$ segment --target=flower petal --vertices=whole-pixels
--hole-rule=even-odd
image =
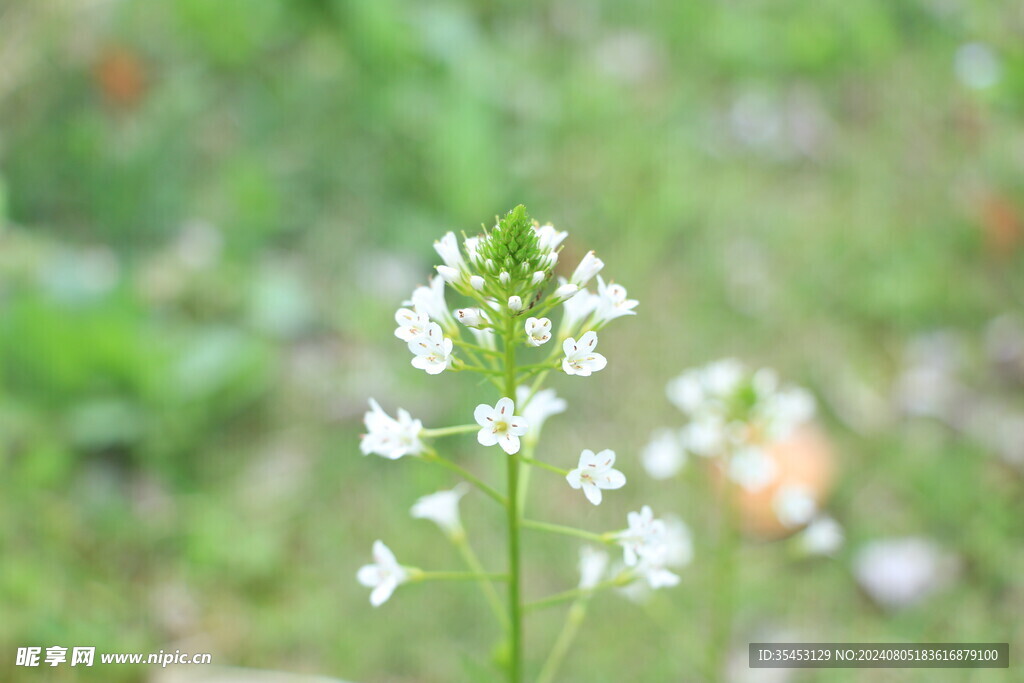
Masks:
[[[377,586],[381,579],[381,573],[379,567],[373,563],[360,568],[357,573],[357,581],[364,586],[371,588]]]
[[[527,432],[529,428],[529,424],[523,417],[516,416],[508,421],[508,432],[513,435],[518,436],[524,436]]]
[[[372,554],[376,563],[384,567],[397,566],[397,561],[392,551],[381,541],[374,541]]]
[[[506,432],[499,442],[500,445],[503,450],[510,455],[517,453],[520,449],[520,441],[519,437],[510,433]]]
[[[563,343],[563,351],[567,357],[570,356],[577,351],[577,345],[575,340],[571,337],[566,339]]]
[[[569,484],[573,489],[577,489],[581,488],[581,474],[580,469],[574,469],[566,474],[566,479]]]
[[[593,350],[596,346],[598,341],[597,335],[595,331],[591,330],[583,334],[582,336],[577,344],[580,349],[588,352]]]
[[[508,422],[514,415],[514,403],[512,399],[507,397],[502,397],[497,402],[494,408],[494,415],[497,420]]]
[[[498,443],[499,437],[490,427],[483,427],[478,433],[478,442],[484,446],[492,446]]]
[[[397,579],[393,577],[389,577],[376,586],[376,588],[371,592],[370,601],[374,607],[378,607],[389,599],[397,587],[398,583]]]
[[[583,491],[588,501],[595,505],[599,505],[602,501],[602,494],[600,488],[592,483],[587,482],[582,485]]]
[[[622,472],[613,469],[604,473],[595,480],[599,488],[612,490],[622,488],[626,483],[626,477]]]
[[[477,424],[484,427],[492,428],[494,421],[494,409],[490,406],[486,404],[479,404],[474,411],[474,418]]]
[[[603,469],[606,468],[610,468],[614,466],[616,455],[614,451],[610,449],[605,449],[597,453],[596,458],[599,463],[599,468]]]

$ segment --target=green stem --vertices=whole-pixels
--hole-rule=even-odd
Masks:
[[[422,454],[422,460],[425,462],[435,463],[458,474],[494,500],[503,506],[506,504],[506,499],[497,491],[485,483],[466,469],[442,457],[432,450]]]
[[[470,350],[489,356],[502,357],[502,352],[492,349],[460,340],[456,340],[455,343],[458,348]]]
[[[477,556],[469,544],[464,532],[452,536],[452,541],[460,553],[469,569],[475,573],[480,574],[486,573]],[[490,607],[505,630],[509,628],[508,616],[503,610],[499,596],[492,583],[488,580],[480,580],[479,585]]]
[[[612,534],[598,534],[571,527],[531,520],[522,519],[521,523],[522,527],[540,531],[564,535],[572,536],[599,543],[606,544],[612,543],[614,539]]]
[[[537,601],[525,604],[524,609],[529,612],[534,611],[559,604],[568,601],[580,598],[588,597],[601,590],[624,585],[632,578],[624,574],[624,575],[598,583],[591,587],[585,588],[576,588],[552,595]]]
[[[589,596],[585,596],[578,599],[569,609],[562,629],[553,646],[548,658],[543,666],[537,679],[537,683],[549,683],[553,682],[585,617]]]
[[[460,425],[451,427],[432,429],[421,429],[420,436],[427,438],[437,438],[452,435],[475,432],[479,431],[480,425]]]
[[[569,473],[569,471],[532,458],[525,457],[521,457],[520,460],[525,463],[539,467],[565,476]]]
[[[718,541],[715,557],[715,567],[712,590],[713,609],[711,623],[710,663],[707,670],[712,674],[711,680],[717,683],[724,681],[728,656],[728,650],[731,642],[734,611],[734,595],[736,567],[736,553],[739,541],[739,533],[737,512],[733,498],[733,483],[726,481],[723,485],[720,503]]]
[[[513,683],[519,683],[522,679],[523,656],[522,617],[520,590],[521,571],[520,554],[520,518],[518,506],[518,485],[519,463],[516,454],[508,454],[506,459],[508,487],[505,500],[507,512],[508,536],[509,587],[508,594],[509,607],[510,641],[509,680]],[[515,319],[509,315],[506,319],[504,344],[505,358],[505,396],[514,399],[517,385],[516,370]]]

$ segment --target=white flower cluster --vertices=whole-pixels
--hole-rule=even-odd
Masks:
[[[764,448],[789,436],[793,430],[813,417],[815,406],[813,398],[806,390],[792,386],[780,386],[776,373],[766,368],[752,372],[735,359],[725,359],[685,372],[668,383],[667,392],[669,398],[690,421],[680,431],[659,430],[644,451],[644,465],[654,478],[671,478],[684,464],[688,453],[703,457],[721,457],[727,459],[726,471],[732,480],[751,491],[756,491],[771,483],[776,475],[774,462],[765,454]]]
[[[627,514],[628,528],[617,535],[617,542],[623,547],[623,559],[626,566],[631,568],[635,574],[645,579],[650,587],[654,589],[673,586],[679,583],[679,577],[667,567],[674,566],[678,567],[689,563],[692,558],[692,544],[688,528],[679,519],[670,524],[665,520],[654,518],[651,507],[644,505],[639,512],[631,512]]]

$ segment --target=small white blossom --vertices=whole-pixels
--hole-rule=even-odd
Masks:
[[[529,425],[527,439],[536,439],[545,421],[551,416],[565,412],[567,405],[566,401],[558,396],[552,388],[540,390],[530,398],[530,388],[526,386],[518,386],[516,393],[516,401],[523,413],[523,417]]]
[[[408,579],[408,573],[397,561],[390,549],[382,541],[378,540],[373,543],[373,554],[374,564],[366,565],[360,568],[357,574],[357,580],[364,586],[373,588],[370,597],[371,604],[376,608],[388,600],[397,587]]]
[[[442,277],[431,278],[428,286],[417,287],[413,292],[410,300],[402,305],[412,305],[417,313],[424,313],[433,321],[447,328],[454,328],[454,323],[445,300],[445,282]]]
[[[479,259],[479,252],[480,236],[466,237],[463,243],[465,251],[470,262],[476,264]]]
[[[579,287],[586,285],[604,266],[603,261],[595,255],[595,251],[589,251],[583,258],[575,270],[569,281]]]
[[[454,284],[461,280],[462,272],[455,268],[443,265],[438,265],[436,269],[438,273],[443,279],[443,280],[449,284]]]
[[[565,283],[556,288],[552,295],[557,300],[565,301],[572,298],[581,290],[577,285],[569,283]]]
[[[675,432],[668,429],[661,429],[654,433],[642,453],[642,463],[649,475],[653,478],[661,480],[670,478],[678,473],[685,465],[687,457]]]
[[[614,451],[607,449],[603,450],[597,454],[587,448],[581,452],[577,468],[572,470],[566,475],[566,479],[573,489],[582,489],[588,501],[595,505],[599,505],[602,500],[602,489],[613,490],[621,488],[626,482],[625,476],[619,471],[614,469],[615,457]]]
[[[439,491],[419,498],[412,507],[410,512],[412,517],[422,519],[427,519],[434,522],[449,536],[454,536],[463,532],[459,512],[459,501],[468,492],[468,485],[460,483],[452,489]]]
[[[558,252],[553,251],[542,257],[540,262],[541,266],[549,270],[553,269],[558,261]]]
[[[918,537],[881,540],[869,543],[857,553],[853,563],[853,573],[858,582],[867,594],[884,607],[893,608],[905,607],[919,602],[948,585],[958,573],[960,562],[958,557],[944,550],[930,539]]]
[[[719,397],[727,397],[735,392],[744,376],[744,366],[737,359],[728,358],[711,363],[703,369],[703,382],[709,393]]]
[[[664,521],[654,518],[651,507],[645,504],[639,512],[631,512],[627,514],[628,528],[617,535],[617,541],[623,547],[624,561],[627,566],[636,566],[643,556],[656,554],[665,541],[667,530]]]
[[[699,372],[691,370],[684,373],[669,382],[666,387],[666,392],[670,401],[685,414],[693,416],[702,406],[705,396],[700,377]]]
[[[527,338],[526,340],[528,345],[537,347],[542,345],[551,339],[551,321],[547,318],[540,318],[531,317],[526,320],[525,327]]]
[[[817,504],[811,491],[802,486],[787,485],[780,488],[773,497],[772,503],[775,514],[781,523],[788,528],[795,528],[806,524],[811,521],[817,511]]]
[[[511,279],[510,274],[506,271],[501,271],[499,274],[499,280],[502,285],[508,285]]]
[[[797,538],[797,542],[802,550],[809,554],[831,556],[837,552],[844,542],[844,533],[840,524],[834,519],[828,516],[818,516],[803,530]]]
[[[425,334],[430,321],[426,314],[402,307],[396,311],[395,320],[399,327],[394,332],[395,336],[402,340],[407,342],[417,336]]]
[[[600,582],[606,571],[609,563],[609,555],[605,551],[588,546],[580,547],[579,567],[580,579],[578,586],[581,589],[592,589]]]
[[[444,262],[445,266],[457,272],[465,269],[465,264],[463,260],[455,234],[452,232],[448,232],[439,240],[434,242],[434,247],[438,254]]]
[[[525,435],[528,429],[528,423],[524,418],[514,415],[514,403],[511,398],[503,397],[492,407],[486,404],[479,404],[474,412],[475,421],[482,427],[478,433],[478,441],[481,445],[490,446],[497,444],[509,455],[517,453],[520,448],[520,441],[519,437]]]
[[[439,374],[451,366],[452,358],[453,342],[450,338],[444,337],[440,327],[435,323],[431,323],[425,334],[415,337],[408,342],[408,346],[414,357],[411,362],[413,366],[432,375]]]
[[[485,281],[483,277],[478,275],[474,275],[470,277],[470,284],[474,290],[478,291],[482,291],[485,286]]]
[[[538,285],[546,278],[546,273],[542,271],[535,271],[531,279],[531,285],[534,286]]]
[[[806,390],[795,387],[791,387],[770,394],[756,407],[757,416],[765,423],[767,435],[771,438],[777,440],[786,438],[795,428],[811,420],[815,412],[815,402],[813,396]]]
[[[541,251],[551,251],[557,248],[568,235],[568,232],[562,231],[557,231],[551,224],[547,224],[540,226],[534,226],[534,230],[538,238],[538,246]]]
[[[479,308],[464,308],[455,311],[456,319],[461,323],[467,327],[474,328],[489,324],[489,321],[484,311]]]
[[[723,452],[728,440],[728,428],[721,415],[714,413],[699,414],[680,431],[680,438],[683,445],[688,451],[702,457],[713,457]]]
[[[633,309],[639,304],[637,300],[628,299],[625,287],[614,283],[606,285],[599,275],[597,276],[598,290],[595,301],[596,305],[596,325],[603,325],[617,318],[628,315],[637,315]]]
[[[769,485],[775,479],[777,467],[774,460],[767,456],[762,449],[752,446],[744,446],[737,449],[730,459],[728,475],[731,479],[752,493],[758,491]]]
[[[594,351],[599,340],[595,331],[589,331],[584,333],[578,342],[570,337],[563,342],[563,350],[566,356],[562,362],[563,371],[568,375],[589,376],[594,372],[600,371],[606,367],[607,361],[604,356]]]
[[[369,399],[371,410],[364,415],[364,424],[368,432],[361,437],[360,450],[365,455],[373,453],[389,459],[397,459],[407,455],[415,455],[425,450],[419,438],[422,427],[421,420],[414,420],[408,412],[403,409],[398,409],[398,420],[388,416],[374,399]]]
[[[509,297],[507,304],[509,309],[513,312],[518,312],[522,310],[523,306],[523,302],[521,297],[517,295]]]

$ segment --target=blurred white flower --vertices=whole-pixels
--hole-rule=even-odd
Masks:
[[[434,247],[438,254],[444,262],[445,266],[458,273],[465,269],[465,264],[461,254],[456,236],[453,232],[448,232],[439,240],[434,242]]]
[[[777,440],[786,438],[797,427],[811,420],[815,412],[815,402],[811,393],[801,388],[791,387],[766,395],[759,403],[755,409],[755,419],[760,419],[764,425],[769,438]]]
[[[595,251],[589,251],[583,258],[573,273],[569,281],[576,286],[581,288],[587,284],[604,266],[603,261],[595,255]]]
[[[402,303],[407,306],[412,305],[417,313],[424,313],[434,322],[448,329],[454,328],[454,321],[447,307],[445,296],[445,282],[441,277],[430,278],[428,286],[417,287],[413,292],[409,301]]]
[[[772,501],[773,509],[779,521],[787,528],[795,528],[806,524],[811,521],[817,511],[817,504],[811,491],[802,486],[787,485],[780,488],[775,494]]]
[[[439,374],[451,366],[453,342],[450,338],[444,337],[439,325],[435,323],[430,323],[425,334],[414,337],[408,343],[408,347],[415,357],[410,362],[415,368],[423,370],[429,374],[434,375]]]
[[[443,265],[436,266],[436,270],[441,277],[446,283],[454,285],[462,279],[462,272],[455,268]]]
[[[577,290],[576,295],[563,302],[563,316],[560,328],[560,337],[567,337],[576,335],[577,327],[585,322],[596,309],[598,297],[587,290]],[[563,283],[562,287],[574,287]]]
[[[745,371],[742,363],[733,358],[727,358],[711,363],[703,369],[703,383],[709,393],[724,398],[734,393],[737,389],[743,378]]]
[[[572,470],[566,475],[566,479],[573,489],[582,489],[587,499],[594,505],[599,505],[602,500],[602,489],[611,490],[618,489],[625,485],[626,479],[624,475],[613,467],[616,457],[614,451],[606,449],[596,454],[587,448],[581,452],[577,468]]]
[[[989,45],[977,42],[972,42],[960,46],[955,54],[954,69],[958,80],[968,87],[979,90],[989,88],[998,83],[1001,77],[1001,65],[998,57]]]
[[[797,537],[798,546],[807,554],[832,556],[840,549],[844,541],[844,533],[840,524],[831,517],[822,515],[815,518]]]
[[[714,413],[707,413],[698,415],[680,431],[680,441],[687,451],[702,457],[711,457],[721,454],[728,442],[727,427],[721,415]]]
[[[523,302],[521,297],[517,295],[509,297],[507,304],[510,311],[515,312],[520,312],[523,308]]]
[[[526,434],[528,429],[528,423],[524,418],[514,415],[514,401],[510,398],[504,397],[499,399],[493,408],[486,404],[479,404],[474,412],[475,421],[482,427],[478,433],[478,441],[481,445],[490,446],[497,444],[509,455],[517,453],[520,448],[520,437]]]
[[[664,519],[665,531],[664,543],[665,547],[665,563],[669,566],[680,568],[688,565],[693,561],[694,551],[692,534],[687,524],[680,518],[674,515],[666,515]]]
[[[542,345],[551,339],[551,321],[547,318],[540,318],[531,317],[526,320],[525,329],[527,336],[527,344],[531,346],[537,347]]]
[[[385,413],[377,402],[372,398],[368,401],[372,409],[364,415],[364,423],[368,433],[361,436],[360,449],[364,455],[373,453],[389,459],[397,459],[404,456],[421,453],[424,449],[419,437],[422,427],[421,421],[412,419],[411,415],[403,409],[399,409],[397,420]]]
[[[556,249],[569,234],[565,231],[558,231],[550,224],[546,224],[541,226],[534,226],[534,230],[538,238],[538,246],[541,251],[552,251]]]
[[[687,456],[675,431],[667,429],[660,429],[655,432],[644,449],[641,457],[644,468],[652,478],[661,480],[670,478],[678,473],[686,463]]]
[[[569,283],[565,283],[556,288],[552,295],[557,300],[568,300],[572,298],[581,291],[577,285]]]
[[[609,555],[604,550],[596,549],[590,546],[584,546],[580,548],[579,567],[580,579],[578,587],[582,589],[590,589],[597,585],[604,575],[609,563]]]
[[[398,325],[394,332],[395,336],[402,340],[407,342],[416,337],[425,334],[430,321],[428,317],[425,313],[420,313],[404,307],[397,310],[395,316],[395,320]]]
[[[474,264],[477,264],[479,260],[479,255],[478,251],[481,238],[478,236],[474,236],[465,238],[463,245],[469,261]]]
[[[959,564],[957,557],[943,550],[930,540],[922,537],[909,537],[871,542],[861,549],[854,559],[853,572],[859,584],[879,605],[890,608],[902,608],[921,601],[948,585],[956,576]]]
[[[459,512],[459,501],[467,493],[469,486],[461,482],[452,489],[439,491],[422,497],[415,502],[410,511],[413,518],[426,519],[434,522],[449,536],[453,537],[463,532]]]
[[[529,398],[531,392],[530,387],[524,385],[517,387],[516,402],[523,414],[523,419],[529,424],[528,433],[528,438],[536,438],[547,418],[566,411],[567,405],[566,401],[558,396],[554,390],[549,388],[541,390]]]
[[[666,387],[666,392],[670,401],[685,414],[693,415],[700,409],[704,400],[704,390],[698,372],[691,370],[683,373],[669,382]]]
[[[357,579],[364,586],[373,588],[370,597],[371,604],[376,608],[388,600],[398,585],[406,581],[408,577],[406,570],[399,564],[390,549],[382,541],[378,540],[373,543],[373,554],[374,564],[365,565],[358,570]]]
[[[730,459],[728,474],[731,479],[751,492],[756,492],[767,486],[774,480],[777,468],[774,461],[766,455],[762,449],[751,446],[744,446],[737,449]]]
[[[474,275],[470,277],[470,284],[474,290],[478,291],[482,291],[484,288],[486,283],[483,277],[478,275]]]
[[[484,329],[470,328],[470,331],[474,337],[477,344],[485,348],[493,350],[496,349],[495,334],[493,329]]]
[[[603,355],[593,352],[598,342],[597,332],[589,331],[584,333],[578,342],[570,337],[563,342],[563,350],[566,356],[563,360],[562,365],[563,371],[569,375],[589,376],[594,372],[600,371],[606,367],[607,361]]]

